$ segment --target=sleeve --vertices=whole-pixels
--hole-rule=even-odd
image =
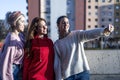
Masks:
[[[59,53],[57,47],[54,46],[55,55],[54,60],[54,66],[55,76],[55,80],[64,80],[62,78],[61,67],[61,63]]]
[[[3,80],[13,80],[13,77],[12,70],[13,72],[12,68],[14,56],[16,52],[16,46],[7,46],[9,45],[5,46],[5,48],[1,54],[2,54],[2,58],[1,56],[2,62],[2,66],[1,64],[2,68],[2,76]]]
[[[23,80],[28,80],[28,74],[29,70],[28,69],[30,64],[30,60],[27,54],[27,53],[26,51],[24,56],[23,63]]]
[[[98,29],[86,30],[80,31],[76,31],[77,39],[80,41],[86,42],[87,41],[96,39],[102,37],[100,36],[104,36],[103,35],[104,28],[96,28]]]
[[[2,80],[13,80],[13,63],[16,61],[15,56],[19,55],[17,53],[19,52],[18,43],[17,45],[18,41],[16,37],[16,36],[9,34],[8,34],[5,40],[4,45],[1,51],[0,56],[0,75],[2,78]]]

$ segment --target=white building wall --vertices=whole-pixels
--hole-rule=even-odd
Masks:
[[[41,10],[41,17],[44,18],[46,17],[44,16],[46,16],[44,12],[46,11],[46,3],[45,5],[46,0],[41,0],[41,5],[40,3],[41,7],[40,6]]]
[[[67,11],[66,7],[67,9],[66,0],[51,0],[51,12],[50,17],[51,15],[51,21],[50,19],[51,23],[51,32],[50,36],[51,34],[51,38],[53,41],[57,41],[56,40],[58,37],[58,33],[57,35],[58,31],[57,33],[57,27],[56,22],[58,17],[62,15],[66,15],[66,9]]]

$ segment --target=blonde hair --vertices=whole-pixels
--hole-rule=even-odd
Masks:
[[[13,27],[16,26],[16,22],[18,21],[21,16],[25,16],[19,11],[17,11],[11,12],[10,11],[6,13],[6,15],[4,23],[6,29],[8,30]]]

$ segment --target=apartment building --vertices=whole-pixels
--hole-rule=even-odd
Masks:
[[[114,5],[114,22],[115,28],[114,37],[119,38],[120,38],[120,0],[115,0]]]
[[[86,3],[86,30],[97,28],[101,27],[105,28],[104,27],[108,26],[108,24],[113,24],[114,26],[114,0],[97,0],[93,1],[91,0],[87,0]]]
[[[70,30],[76,30],[80,29],[84,30],[88,30],[96,28],[100,28],[100,27],[104,28],[105,27],[109,25],[107,24],[113,24],[115,26],[115,30],[112,34],[111,36],[107,37],[107,39],[105,37],[105,40],[107,40],[110,38],[114,39],[113,38],[118,40],[120,37],[120,26],[119,28],[120,22],[119,24],[120,18],[120,0],[39,0],[31,1],[33,0],[28,0],[28,14],[29,22],[31,22],[32,18],[37,16],[45,18],[47,20],[49,29],[49,35],[53,40],[54,41],[58,38],[57,29],[56,21],[59,16],[63,15],[67,15],[70,20],[70,26],[71,24]],[[104,41],[104,38],[103,38],[99,40],[102,41],[100,40]]]
[[[29,26],[31,22],[34,17],[40,17],[46,19],[48,27],[48,33],[50,33],[51,29],[50,31],[51,27],[50,29],[50,0],[26,0],[26,1],[28,4],[28,20]],[[47,35],[49,36],[51,35]]]

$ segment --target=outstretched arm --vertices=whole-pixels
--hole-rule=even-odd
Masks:
[[[77,36],[77,40],[80,41],[86,42],[87,41],[96,39],[102,36],[109,36],[111,32],[115,31],[114,30],[114,26],[110,24],[109,23],[108,27],[104,28],[98,28],[90,30],[85,30],[81,31],[79,30],[75,32],[74,33],[76,34],[73,34]]]

